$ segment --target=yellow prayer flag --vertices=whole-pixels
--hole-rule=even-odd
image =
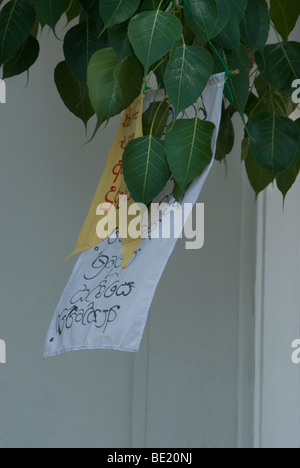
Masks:
[[[117,214],[117,227],[119,227],[119,197],[122,195],[127,195],[128,207],[134,203],[125,183],[123,175],[122,160],[124,151],[128,143],[134,139],[143,136],[142,123],[142,119],[144,99],[145,95],[141,94],[126,111],[123,117],[114,142],[108,156],[106,168],[102,176],[85,222],[78,239],[75,251],[69,256],[67,260],[72,256],[94,247],[111,235],[113,231],[107,233],[106,237],[102,239],[97,236],[97,225],[99,221],[99,216],[97,216],[97,209],[101,204],[110,203],[115,207]],[[123,247],[123,258],[122,269],[126,266],[140,245],[142,238],[134,239],[122,239]]]

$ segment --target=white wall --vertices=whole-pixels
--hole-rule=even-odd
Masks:
[[[72,249],[100,177],[116,126],[113,122],[104,134],[88,146],[82,147],[85,140],[84,127],[64,108],[53,84],[54,65],[61,59],[61,44],[45,31],[43,35],[41,58],[31,72],[29,86],[25,91],[26,76],[15,78],[7,82],[7,104],[0,106],[0,123],[1,135],[0,146],[1,168],[0,175],[1,225],[0,338],[5,340],[7,345],[7,365],[0,368],[0,447],[107,446],[129,446],[131,442],[131,392],[134,359],[130,355],[109,353],[79,353],[43,363],[42,354],[46,331],[60,295],[70,274],[74,260],[63,266],[64,258]]]
[[[255,403],[256,410],[255,433],[255,443],[256,447],[273,448],[300,448],[300,366],[293,364],[291,359],[292,351],[291,345],[293,341],[300,338],[300,223],[299,210],[300,188],[299,180],[288,196],[283,210],[282,205],[282,199],[276,189],[269,189],[260,201],[261,215],[259,234],[259,241],[261,245],[262,256],[258,263],[258,274],[259,282],[257,290],[257,332],[256,347],[257,369]]]
[[[300,179],[297,182],[287,196],[283,207],[281,195],[275,186],[268,189],[265,194],[260,195],[258,204],[257,259],[255,348],[256,371],[255,375],[254,434],[254,446],[260,448],[300,448],[300,366],[293,364],[291,359],[292,351],[291,345],[293,341],[300,338],[300,220],[299,212]],[[300,21],[291,36],[291,40],[300,41]],[[293,116],[295,119],[300,117],[300,112],[296,111]],[[272,37],[272,41],[277,39]]]
[[[159,286],[150,314],[150,319],[139,356],[101,351],[73,353],[43,362],[42,354],[45,335],[60,296],[72,269],[74,260],[63,266],[63,260],[73,248],[105,164],[106,157],[118,125],[118,118],[88,146],[81,147],[85,140],[83,127],[63,106],[53,83],[53,68],[61,58],[61,44],[44,31],[41,58],[31,71],[29,86],[25,91],[26,77],[18,77],[7,82],[7,105],[0,105],[0,192],[1,241],[0,248],[1,269],[0,294],[0,338],[7,342],[7,364],[0,367],[0,447],[222,447],[253,446],[254,332],[254,300],[256,249],[256,204],[240,161],[239,142],[228,162],[227,175],[224,166],[216,165],[200,199],[206,206],[206,246],[199,252],[184,251],[183,243],[178,244]],[[263,443],[278,444],[282,433],[268,436],[275,407],[285,395],[275,390],[273,402],[268,404],[273,379],[281,378],[285,363],[280,344],[277,349],[283,361],[280,368],[269,370],[270,378],[262,386],[264,412]],[[265,353],[274,354],[270,342],[277,346],[282,337],[279,332],[275,342],[270,337],[265,342]],[[290,330],[289,325],[284,338],[288,344],[294,331],[297,339],[298,330]],[[278,301],[276,319],[281,323],[283,313]],[[267,268],[273,269],[274,254],[271,250]],[[288,242],[293,245],[298,234],[288,233]],[[276,217],[281,209],[281,202],[276,198]],[[282,407],[276,417],[276,423],[284,416]],[[274,303],[266,308],[272,313]],[[287,372],[297,372],[294,367]],[[288,284],[294,293],[294,285]]]

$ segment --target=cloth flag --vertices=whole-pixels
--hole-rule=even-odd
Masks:
[[[126,111],[123,117],[108,157],[106,168],[102,176],[82,230],[77,241],[76,249],[67,259],[74,255],[85,251],[97,245],[106,238],[110,236],[113,232],[108,232],[107,236],[101,239],[98,237],[96,228],[98,222],[97,211],[97,207],[102,204],[110,203],[115,207],[117,215],[117,226],[119,221],[119,197],[122,195],[127,197],[128,208],[135,202],[129,194],[123,175],[122,166],[122,158],[126,145],[132,140],[143,136],[142,125],[142,117],[145,94],[141,94]],[[123,248],[123,259],[122,266],[124,267],[132,257],[134,253],[138,248],[143,239],[139,238],[134,240],[129,238],[122,238]]]
[[[152,301],[158,284],[169,258],[176,244],[179,233],[183,227],[182,221],[178,224],[178,220],[174,222],[173,237],[164,239],[160,234],[160,226],[166,216],[170,216],[169,210],[164,210],[157,222],[150,226],[149,236],[142,241],[127,265],[122,269],[123,258],[122,253],[123,248],[121,240],[116,232],[106,239],[93,246],[79,244],[78,251],[87,247],[78,260],[52,320],[46,339],[44,354],[45,358],[71,351],[89,349],[108,349],[134,352],[138,352]],[[216,126],[212,142],[212,150],[215,155],[216,144],[220,123],[225,74],[223,73],[211,77],[207,87],[196,105],[187,110],[180,118],[197,116],[201,119],[213,122]],[[182,205],[190,207],[184,214],[184,221],[188,217],[199,196],[214,161],[214,157],[210,165],[200,177],[192,183],[186,193]],[[177,204],[172,194],[174,184],[172,180],[155,202],[159,203],[164,202],[171,210]],[[152,92],[147,94],[143,104],[145,111],[153,101],[163,99],[163,92]],[[102,197],[109,184],[99,188]],[[112,165],[116,162],[112,155]],[[113,166],[108,163],[108,168]]]

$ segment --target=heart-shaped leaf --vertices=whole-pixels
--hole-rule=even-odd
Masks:
[[[117,54],[120,62],[125,58],[132,54],[132,50],[130,42],[128,35],[128,26],[129,22],[124,22],[113,27],[109,29],[108,34],[109,41],[111,46]]]
[[[248,0],[225,0],[225,1],[234,14],[236,15],[238,20],[240,21],[241,20],[243,16],[248,3]]]
[[[280,94],[275,90],[263,79],[262,75],[259,75],[254,82],[258,95],[258,97],[252,93],[250,93],[245,113],[250,117],[255,113],[262,112],[267,112],[271,113],[274,112],[278,115],[289,117],[295,109],[296,105],[292,101],[291,97],[287,95]]]
[[[300,78],[300,63],[299,59],[300,53],[300,43],[294,42],[286,42],[282,43],[267,45],[264,50],[263,54],[257,53],[256,56],[256,61],[263,77],[274,88],[284,93],[292,94],[294,90],[292,87],[293,80]]]
[[[126,146],[123,156],[123,170],[126,183],[130,193],[135,202],[147,204],[153,200],[164,188],[171,176],[171,172],[166,159],[164,148],[163,141],[151,135],[145,137],[134,139]]]
[[[282,194],[285,200],[287,194],[294,184],[299,174],[300,170],[300,158],[297,162],[285,171],[276,176],[276,183],[278,188]]]
[[[152,129],[153,137],[161,138],[165,132],[168,119],[170,112],[170,105],[166,102],[163,103],[159,102],[153,102],[147,110],[143,114],[143,133],[145,136],[150,134]]]
[[[68,23],[69,23],[79,16],[81,11],[81,6],[79,0],[70,0],[66,1],[65,11],[67,18]]]
[[[3,68],[3,79],[18,75],[28,70],[36,61],[39,55],[40,48],[39,43],[34,37],[30,35],[26,41],[22,46],[17,53],[5,62]]]
[[[282,37],[284,41],[287,41],[290,34],[296,26],[297,20],[300,14],[300,2],[293,0],[271,0],[271,8],[270,12],[271,14],[271,18],[277,30]]]
[[[251,185],[257,195],[264,190],[273,182],[274,178],[271,173],[267,170],[258,165],[250,149],[250,143],[249,141],[248,150],[245,159],[245,165],[248,178]]]
[[[247,44],[251,49],[255,49],[262,50],[266,43],[269,35],[270,25],[270,16],[268,6],[266,0],[252,0],[249,1],[242,20],[241,23],[241,36],[245,44]]]
[[[213,123],[200,120],[198,117],[194,119],[179,120],[172,124],[167,132],[165,140],[165,145],[168,163],[181,191],[181,198],[192,181],[201,175],[206,168],[210,163],[213,155],[212,150],[212,137],[215,127]]]
[[[285,171],[276,176],[276,180],[277,186],[278,188],[281,192],[284,198],[284,199],[296,180],[300,171],[300,145],[299,148],[298,152],[296,156],[296,163],[291,166]],[[295,123],[298,129],[299,135],[299,143],[300,141],[300,119],[296,119]]]
[[[96,24],[91,21],[85,21],[71,28],[67,33],[64,40],[64,53],[66,61],[70,70],[76,79],[86,86],[87,78],[87,69],[90,59],[98,49],[106,45],[102,40],[98,38],[98,30]]]
[[[296,161],[297,154],[299,150],[299,134],[296,123],[288,118],[269,113],[258,113],[251,118],[248,124],[248,128],[251,138],[250,149],[258,165],[263,168],[269,171],[274,177],[288,168]]]
[[[59,93],[64,103],[69,110],[76,116],[81,119],[86,126],[90,119],[95,113],[90,103],[89,97],[87,93],[82,84],[77,81],[69,69],[66,62],[62,62],[57,65],[55,72],[55,82]]]
[[[249,116],[249,119],[255,113],[267,112],[270,113],[274,112],[277,116],[278,115],[289,117],[295,109],[295,106],[289,96],[282,95],[275,91],[270,87],[269,87],[261,94],[258,97],[252,93],[250,93],[247,105],[245,109],[245,114]]]
[[[227,3],[223,0],[185,0],[184,7],[184,15],[189,26],[194,33],[199,36],[204,35],[205,39],[208,40],[214,38],[224,28],[230,17],[230,9]]]
[[[115,115],[121,109],[123,98],[120,84],[115,81],[114,72],[115,67],[117,66],[119,62],[116,54],[112,48],[106,48],[95,53],[90,60],[87,73],[87,80],[91,104],[96,112],[100,102],[108,117]]]
[[[235,136],[234,127],[232,121],[232,111],[231,107],[225,109],[225,106],[223,105],[221,122],[219,132],[217,143],[216,153],[215,158],[217,161],[221,161],[225,159],[227,155],[231,153],[232,149],[233,149]]]
[[[100,15],[99,6],[99,0],[79,0],[81,5],[88,14],[91,19],[93,20],[97,27],[100,33],[103,29],[103,21]]]
[[[140,0],[101,0],[99,5],[101,17],[103,18],[105,28],[108,28],[118,24],[122,23],[130,18],[134,13],[137,9],[140,3]]]
[[[234,12],[231,12],[230,18],[228,22],[222,31],[215,38],[216,42],[226,49],[229,49],[239,55],[241,37],[240,36],[240,27],[238,19]]]
[[[207,51],[198,47],[188,46],[178,43],[173,50],[169,61],[164,80],[167,93],[171,100],[175,111],[175,118],[182,111],[186,109],[196,102],[205,88],[212,73],[214,63],[211,54]]]
[[[123,98],[121,107],[118,112],[125,110],[133,103],[136,98],[140,95],[143,83],[143,77],[142,68],[140,63],[134,54],[132,54],[124,59],[121,64],[119,64],[115,67],[114,74],[114,79],[119,85],[121,89]],[[133,75],[132,70],[136,70]]]
[[[129,38],[130,40],[136,55],[144,66],[146,76],[151,66],[151,65],[157,61],[167,53],[173,46],[176,41],[181,37],[183,30],[180,20],[175,16],[170,13],[157,10],[158,11],[148,11],[140,14],[131,19],[129,26]]]
[[[143,75],[140,63],[134,55],[128,57],[120,64],[117,56],[112,48],[106,48],[95,53],[91,59],[88,68],[87,79],[91,103],[97,115],[99,109],[101,120],[103,116],[103,110],[105,111],[105,115],[109,118],[119,113],[131,105],[134,100],[138,97],[141,91],[143,80]],[[135,70],[134,75],[131,70]]]
[[[36,14],[32,6],[23,1],[13,0],[4,6],[0,14],[0,66],[8,59],[18,52],[18,51],[28,37],[35,23]]]
[[[54,30],[56,25],[60,19],[65,10],[65,6],[64,1],[60,0],[31,0],[34,6],[43,23],[48,25]],[[18,2],[21,3],[23,2]]]

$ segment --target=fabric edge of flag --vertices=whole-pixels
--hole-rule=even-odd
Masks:
[[[44,360],[48,360],[47,359],[52,357],[56,357],[60,355],[72,352],[95,350],[106,350],[123,352],[138,353],[139,351],[139,347],[138,349],[108,346],[81,346],[83,347],[77,346],[79,347],[74,347],[59,351],[55,353],[47,354],[44,353]]]

